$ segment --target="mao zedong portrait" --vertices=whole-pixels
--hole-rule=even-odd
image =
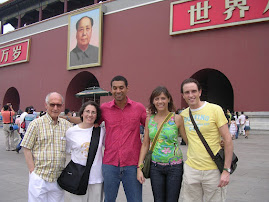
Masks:
[[[92,33],[92,28],[94,24],[94,22],[92,18],[87,16],[84,16],[77,21],[76,26],[76,35],[77,45],[70,53],[70,66],[84,65],[86,64],[97,63],[98,61],[99,48],[95,46],[89,44],[91,39]]]

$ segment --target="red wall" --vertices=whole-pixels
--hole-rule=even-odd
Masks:
[[[166,85],[173,96],[175,104],[180,108],[181,104],[180,83],[201,69],[209,68],[218,70],[224,74],[230,81],[234,91],[234,110],[239,111],[268,111],[269,106],[267,89],[269,85],[268,77],[269,73],[267,62],[269,50],[269,42],[268,38],[269,30],[268,22],[245,25],[173,36],[169,35],[170,0],[161,2],[104,16],[103,53],[102,66],[92,68],[68,71],[66,70],[67,48],[67,26],[42,33],[32,36],[30,62],[6,67],[0,68],[0,101],[2,101],[6,92],[10,87],[14,87],[18,90],[22,109],[29,105],[34,105],[37,110],[44,110],[44,100],[47,93],[51,91],[56,91],[64,95],[71,80],[80,72],[85,70],[91,72],[97,79],[102,88],[109,90],[112,77],[119,74],[126,76],[129,82],[129,97],[146,105],[151,92],[157,85]],[[100,102],[108,101],[112,97],[103,97]]]

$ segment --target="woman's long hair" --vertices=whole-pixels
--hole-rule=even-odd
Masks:
[[[176,110],[175,106],[174,106],[172,97],[170,93],[169,92],[166,87],[162,86],[159,86],[155,88],[152,93],[149,100],[150,103],[148,108],[149,108],[151,114],[156,114],[157,112],[157,110],[154,104],[153,105],[154,98],[158,96],[162,93],[169,99],[170,99],[170,102],[168,104],[168,110],[171,112],[175,112]]]

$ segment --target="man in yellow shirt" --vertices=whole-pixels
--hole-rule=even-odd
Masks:
[[[233,143],[228,129],[227,120],[221,107],[217,105],[209,103],[205,101],[201,101],[200,98],[202,91],[200,84],[197,80],[191,78],[184,80],[181,86],[181,92],[183,97],[189,106],[190,107],[186,109],[180,114],[184,119],[184,124],[188,140],[187,160],[184,166],[183,187],[183,197],[184,201],[193,201],[197,202],[201,201],[225,201],[226,197],[226,185],[228,185],[230,176],[230,168],[233,151]],[[210,156],[204,146],[194,128],[189,115],[189,108],[190,108],[194,119],[198,127],[208,144],[215,156],[221,147],[220,142],[222,137],[224,141],[225,159],[224,171],[221,174],[215,163]]]

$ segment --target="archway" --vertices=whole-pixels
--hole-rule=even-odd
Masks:
[[[7,104],[7,103],[11,103],[14,110],[14,111],[18,111],[20,106],[20,99],[19,94],[16,88],[14,87],[10,87],[5,94],[3,101],[2,107],[3,106]]]
[[[90,87],[94,86],[99,87],[99,83],[95,76],[92,73],[85,71],[78,73],[71,81],[68,86],[67,90],[66,95],[65,107],[72,111],[78,111],[80,108],[82,103],[82,99],[78,98],[75,97],[75,94],[84,90],[89,87]],[[99,100],[96,101],[99,102]]]
[[[220,105],[221,107],[225,109],[230,109],[228,110],[233,111],[234,107],[234,98],[233,89],[230,82],[226,76],[224,74],[217,70],[213,69],[202,69],[191,76],[191,78],[198,80],[202,87],[202,91],[201,100],[206,101]],[[187,104],[183,98],[182,99],[182,108],[188,107],[187,106]]]

